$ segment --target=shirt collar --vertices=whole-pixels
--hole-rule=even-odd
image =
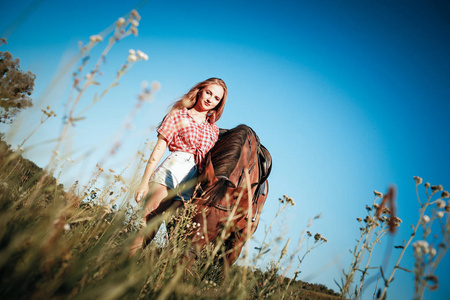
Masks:
[[[180,112],[181,115],[185,116],[189,116],[193,120],[192,116],[188,113],[188,110],[185,106]],[[208,121],[207,123],[211,124],[211,117],[209,114],[206,119],[206,121]]]

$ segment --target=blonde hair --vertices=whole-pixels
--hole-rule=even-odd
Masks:
[[[198,83],[190,89],[190,91],[184,95],[181,99],[175,102],[171,108],[169,114],[175,110],[179,110],[185,108],[189,109],[195,106],[199,95],[203,88],[213,84],[221,86],[223,89],[223,96],[221,100],[217,106],[208,113],[209,118],[209,122],[212,124],[219,120],[223,112],[224,108],[227,98],[227,87],[225,83],[222,79],[216,78],[213,77]]]

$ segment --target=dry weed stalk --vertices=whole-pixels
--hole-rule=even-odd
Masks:
[[[415,284],[414,299],[422,299],[426,289],[435,290],[439,287],[439,279],[434,273],[437,267],[447,252],[449,241],[450,224],[448,213],[450,209],[450,205],[443,200],[449,198],[449,193],[440,185],[432,186],[428,183],[424,184],[427,199],[423,204],[420,198],[418,187],[423,182],[422,178],[414,176],[417,198],[419,205],[419,217],[417,223],[411,226],[412,232],[408,240],[395,247],[402,250],[390,274],[386,276],[383,266],[379,266],[383,285],[382,289],[375,288],[374,298],[385,300],[387,289],[394,279],[395,272],[399,269],[407,272],[411,271],[399,265],[407,249],[416,237],[418,230],[422,229],[422,239],[413,243],[415,263],[413,271]],[[380,193],[375,191],[375,199],[384,198],[381,204],[374,203],[371,207],[365,206],[369,213],[364,220],[366,226],[360,228],[361,234],[353,251],[353,256],[349,271],[344,274],[345,278],[340,286],[341,297],[360,298],[365,278],[369,269],[377,269],[369,265],[374,246],[389,232],[393,232],[401,220],[392,213],[393,207],[393,190],[389,189],[389,194],[384,196]],[[353,282],[356,271],[360,271],[362,275],[359,283],[354,292],[350,292],[350,287]],[[370,253],[364,268],[360,268],[363,256],[366,251]],[[387,201],[391,201],[391,209],[386,208]],[[440,192],[440,196],[433,201],[433,197]],[[426,214],[429,207],[431,214]],[[362,219],[358,218],[358,222],[362,223]],[[434,221],[440,223],[433,226]],[[437,233],[431,234],[437,229]],[[384,214],[389,216],[381,216]]]
[[[443,190],[442,185],[432,186],[428,183],[424,184],[427,199],[423,204],[420,199],[418,187],[423,182],[422,178],[415,176],[414,179],[416,183],[416,194],[420,206],[419,211],[419,218],[416,224],[412,228],[413,230],[410,237],[407,242],[403,241],[402,247],[402,251],[388,279],[383,277],[385,284],[380,296],[381,300],[385,296],[388,285],[393,280],[396,269],[405,269],[400,267],[400,262],[407,248],[416,236],[418,229],[422,227],[422,240],[413,243],[415,262],[414,269],[413,269],[415,284],[414,299],[422,299],[426,288],[435,291],[438,287],[438,278],[434,273],[437,267],[446,253],[448,248],[450,227],[448,213],[450,210],[449,204],[442,200],[449,197],[449,193]],[[438,220],[440,227],[440,234],[431,235],[432,231],[432,225],[435,220]],[[440,198],[432,201],[433,196],[441,192]],[[426,213],[429,207],[431,210],[431,219]],[[428,238],[435,241],[427,242]],[[437,251],[434,244],[437,243]],[[436,242],[440,239],[439,243]]]
[[[357,218],[358,223],[366,225],[360,227],[360,235],[353,250],[349,250],[353,255],[348,272],[343,271],[344,276],[340,284],[335,281],[339,288],[341,297],[357,298],[361,296],[365,279],[370,269],[378,269],[378,267],[370,267],[370,263],[375,245],[380,244],[382,239],[390,230],[394,230],[402,221],[393,214],[393,204],[394,199],[393,192],[393,188],[390,188],[388,194],[384,195],[380,192],[374,191],[375,198],[371,207],[366,205],[367,214],[364,219]],[[351,287],[357,272],[362,272],[359,283],[351,292]],[[360,267],[367,251],[368,255],[363,268]],[[386,207],[387,201],[391,201],[391,208]],[[378,199],[382,199],[380,204],[376,203]]]

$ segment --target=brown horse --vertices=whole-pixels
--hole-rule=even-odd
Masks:
[[[200,182],[193,197],[193,202],[197,205],[196,214],[193,220],[198,226],[192,237],[193,245],[191,254],[198,256],[200,250],[209,242],[216,243],[216,250],[225,246],[225,252],[223,256],[224,263],[231,265],[238,257],[245,242],[250,238],[257,228],[261,212],[268,193],[268,184],[267,179],[270,173],[272,162],[270,154],[266,148],[260,144],[259,138],[251,128],[245,125],[240,125],[233,129],[221,132],[219,140],[207,156],[206,166],[200,177]]]

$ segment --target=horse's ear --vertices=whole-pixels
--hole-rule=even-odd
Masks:
[[[211,156],[209,153],[206,157],[206,161],[204,170],[202,174],[202,181],[207,181],[209,185],[210,184],[211,184],[218,180],[217,179],[215,175],[213,165],[211,160]]]

